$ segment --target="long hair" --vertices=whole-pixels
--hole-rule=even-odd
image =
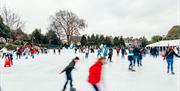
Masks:
[[[101,60],[103,60],[107,59],[105,57],[102,57],[98,58],[97,62],[104,62]]]
[[[169,46],[168,51],[172,51],[173,49],[174,48],[170,47]]]

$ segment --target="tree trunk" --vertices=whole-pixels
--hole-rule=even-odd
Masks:
[[[70,35],[67,35],[67,40],[69,46],[71,42],[70,39]]]

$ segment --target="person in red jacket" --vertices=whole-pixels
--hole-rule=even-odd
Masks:
[[[7,53],[5,60],[4,68],[5,67],[11,67],[12,63],[11,64],[11,60],[8,54]]]
[[[116,48],[117,56],[119,56],[120,48],[118,47]]]
[[[102,70],[102,66],[105,62],[106,58],[104,57],[100,57],[95,64],[90,67],[88,81],[93,87],[95,90],[95,91],[99,91],[99,87],[98,89],[97,85],[99,83],[101,79]]]
[[[31,57],[34,59],[36,51],[35,49],[32,48],[30,49]]]

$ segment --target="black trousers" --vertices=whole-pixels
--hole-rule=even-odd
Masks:
[[[108,61],[112,62],[112,56],[108,56]]]
[[[95,91],[99,91],[99,87],[98,89],[97,85],[93,84],[92,85],[95,90]]]

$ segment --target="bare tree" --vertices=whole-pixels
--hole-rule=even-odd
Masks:
[[[9,27],[10,27],[11,30],[17,30],[22,28],[23,26],[24,28],[24,24],[25,24],[22,20],[20,16],[17,16],[19,15],[13,12],[9,9],[5,8],[7,7],[5,5],[0,11],[0,15],[1,15],[3,19],[5,24]]]
[[[85,29],[87,27],[87,23],[86,25],[85,20],[80,18],[75,14],[71,12],[64,10],[58,10],[60,11],[56,13],[55,16],[51,16],[51,20],[52,20],[51,26],[53,26],[56,31],[57,34],[60,34],[61,39],[65,33],[65,35],[67,40],[67,43],[70,44],[72,39],[73,34],[74,35],[78,35],[80,34],[79,31]]]

